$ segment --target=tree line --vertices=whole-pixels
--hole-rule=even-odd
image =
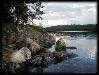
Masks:
[[[64,31],[89,31],[96,32],[97,30],[97,25],[95,24],[89,24],[85,25],[61,25],[49,27],[45,28],[46,31],[51,32]]]

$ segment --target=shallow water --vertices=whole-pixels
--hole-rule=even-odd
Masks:
[[[76,49],[68,49],[66,50],[70,53],[73,53],[78,55],[78,57],[73,58],[65,60],[57,64],[53,64],[51,65],[47,68],[43,68],[43,72],[46,73],[96,73],[97,71],[97,38],[92,39],[88,39],[88,37],[81,37],[83,36],[75,37],[70,37],[66,38],[66,36],[60,36],[56,37],[56,39],[57,41],[60,37],[64,39],[65,42],[67,47],[71,46],[73,47],[77,47],[77,51]],[[48,50],[52,51],[51,52],[55,51],[54,46]]]

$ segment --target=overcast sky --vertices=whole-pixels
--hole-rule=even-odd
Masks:
[[[44,7],[42,10],[46,13],[42,15],[43,20],[34,20],[34,23],[39,24],[40,22],[43,26],[44,27],[48,27],[58,25],[74,24],[96,24],[97,22],[97,3],[95,2],[42,2],[42,4]]]

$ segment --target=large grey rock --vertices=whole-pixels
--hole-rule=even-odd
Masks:
[[[18,50],[14,52],[11,54],[11,62],[17,63],[21,63],[26,61],[24,55],[20,52]]]
[[[31,59],[31,51],[26,47],[25,47],[21,48],[21,49],[16,51],[11,54],[11,61],[15,63],[20,63],[24,62],[29,59]]]
[[[26,60],[31,59],[31,52],[27,47],[23,47],[18,51],[21,52],[24,56],[24,57]]]

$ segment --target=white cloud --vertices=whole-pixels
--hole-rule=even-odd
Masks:
[[[48,27],[58,25],[62,25],[67,24],[67,20],[66,22],[64,19],[61,19],[57,20],[34,20],[33,23],[39,25],[40,23],[43,24],[43,27]],[[32,24],[32,23],[31,22],[31,24]]]
[[[67,24],[74,24],[72,23],[79,24],[89,24],[87,23],[91,24],[90,23],[94,24],[98,22],[96,22],[97,20],[97,6],[96,2],[43,2],[44,7],[43,11],[46,13],[43,15],[42,16],[43,20],[39,21],[38,20],[34,22],[36,23],[42,22],[40,23],[42,23],[44,27],[56,25]]]
[[[96,8],[91,8],[87,10],[91,12],[92,11],[94,13],[98,12],[96,10]]]

